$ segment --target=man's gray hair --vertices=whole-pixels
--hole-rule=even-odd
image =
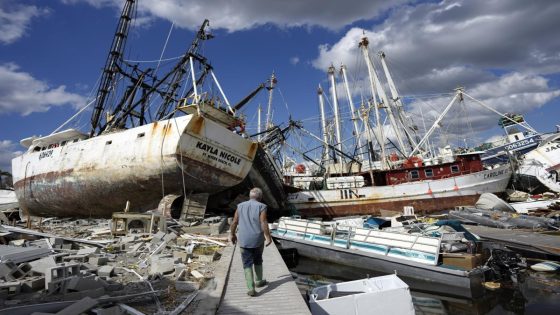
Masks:
[[[251,189],[249,195],[250,199],[261,200],[263,194],[261,189],[257,187]]]

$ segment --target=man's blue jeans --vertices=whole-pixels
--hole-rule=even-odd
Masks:
[[[259,247],[255,248],[244,248],[240,247],[241,251],[241,255],[244,269],[245,268],[252,268],[253,265],[262,265],[263,260],[262,259],[262,255],[264,247],[264,244]]]

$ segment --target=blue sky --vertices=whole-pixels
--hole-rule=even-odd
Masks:
[[[320,82],[328,94],[326,68],[332,63],[337,67],[342,63],[347,64],[356,101],[368,90],[364,63],[360,61],[357,43],[364,31],[370,39],[372,55],[381,49],[387,53],[389,65],[402,95],[436,95],[432,98],[411,99],[408,104],[410,111],[417,117],[421,107],[426,116],[435,116],[450,99],[449,94],[455,86],[465,86],[468,92],[503,112],[521,112],[538,131],[552,131],[560,121],[560,41],[556,33],[560,27],[560,5],[554,1],[453,1],[431,2],[403,1],[303,1],[198,1],[160,0],[140,0],[138,25],[131,31],[128,46],[133,52],[127,58],[135,60],[157,60],[172,22],[175,26],[163,58],[175,57],[185,52],[203,18],[209,18],[215,38],[204,45],[203,53],[210,59],[221,84],[232,103],[241,99],[274,71],[278,78],[278,90],[274,93],[275,122],[286,122],[290,113],[294,119],[303,119],[308,129],[318,134],[318,124],[313,117],[318,115],[317,86]],[[20,139],[33,135],[47,135],[89,100],[104,63],[123,0],[74,0],[30,1],[0,0],[0,169],[8,168],[10,159],[23,149],[18,143]],[[459,139],[466,129],[477,133],[476,139],[483,141],[498,133],[496,117],[470,103],[450,114],[449,124],[463,127],[452,128]],[[258,104],[266,104],[266,94],[262,93],[244,109],[252,128],[256,122],[255,113]],[[90,112],[86,112],[70,126],[88,130]],[[343,90],[339,90],[341,111],[348,112]]]

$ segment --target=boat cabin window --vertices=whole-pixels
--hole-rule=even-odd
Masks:
[[[67,144],[67,141],[62,141],[61,144],[61,146],[63,146]]]
[[[425,173],[426,177],[433,177],[433,169],[425,169]]]
[[[451,172],[453,173],[457,173],[459,172],[459,168],[458,165],[452,165],[451,168]]]
[[[41,147],[36,146],[33,150],[34,152],[41,151]]]
[[[73,142],[75,143],[79,141],[79,139],[74,139]]]
[[[106,145],[108,145],[112,144],[112,140],[108,140],[110,141],[106,141]]]
[[[143,132],[141,133],[140,133],[136,136],[139,138],[146,136],[145,135],[145,133]]]
[[[411,179],[418,179],[419,177],[419,171],[417,170],[414,170],[410,171],[409,175]]]
[[[47,147],[43,147],[42,146],[41,151],[44,151],[46,148]]]

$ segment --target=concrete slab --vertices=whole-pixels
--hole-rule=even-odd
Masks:
[[[198,257],[198,261],[202,263],[209,263],[213,262],[216,256],[215,252],[214,254],[210,255],[199,255]]]
[[[85,247],[87,248],[83,248],[79,250],[78,249],[77,255],[88,255],[95,254],[99,252],[99,248],[95,247]]]
[[[110,307],[101,309],[95,309],[97,315],[122,315],[127,314],[118,306],[114,306]]]
[[[93,276],[84,277],[80,278],[76,277],[69,281],[66,288],[69,290],[78,291],[82,291],[93,290],[101,288],[105,288],[103,282],[92,275]]]
[[[150,274],[162,273],[160,274],[163,274],[170,273],[174,271],[174,258],[170,257],[153,256],[151,257]]]
[[[98,276],[102,277],[109,278],[113,275],[114,268],[115,267],[106,265],[107,266],[103,266],[98,269]]]
[[[186,263],[189,256],[187,252],[185,251],[173,251],[173,258],[177,261],[184,263]]]
[[[191,273],[191,275],[198,279],[200,279],[204,277],[204,275],[198,271],[197,270],[193,270],[189,273]]]
[[[1,263],[0,264],[0,278],[6,278],[7,280],[14,279],[10,276],[13,271],[17,269],[17,267],[13,262],[9,261]]]
[[[176,239],[177,239],[178,235],[172,232],[167,234],[163,237],[163,241],[167,243]]]
[[[48,256],[34,261],[28,262],[31,267],[33,272],[44,274],[46,274],[47,270],[53,267],[57,267],[57,264],[54,257],[52,256]]]
[[[152,238],[151,243],[156,244],[160,242],[166,234],[163,232],[160,231],[155,234],[154,234]]]
[[[47,248],[31,247],[18,247],[6,245],[0,245],[0,261],[11,261],[16,264],[30,261],[44,257],[50,255],[53,251]]]
[[[13,295],[18,294],[21,292],[21,283],[18,281],[12,281],[8,282],[0,282],[0,296],[3,294],[9,295]]]
[[[88,263],[95,266],[102,266],[106,265],[108,261],[108,257],[100,256],[96,256],[94,257],[89,257]]]
[[[56,315],[74,315],[81,314],[95,307],[98,303],[98,301],[89,297],[85,297],[62,310],[56,313]]]
[[[25,292],[32,292],[44,289],[45,285],[45,277],[43,276],[38,276],[34,277],[26,277],[22,282],[22,291]]]
[[[128,236],[121,237],[119,240],[119,243],[124,244],[125,244],[136,241],[137,237],[138,236],[132,235]]]

